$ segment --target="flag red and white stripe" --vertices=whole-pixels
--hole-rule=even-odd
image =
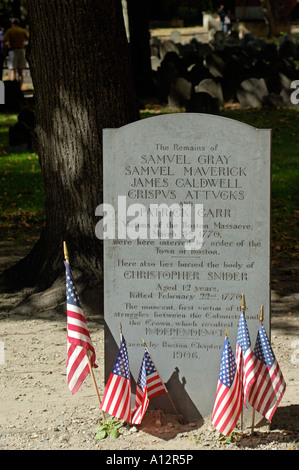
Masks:
[[[65,260],[66,274],[66,287],[67,309],[67,382],[70,389],[73,394],[77,392],[88,374],[89,374],[90,370],[86,353],[87,353],[92,367],[97,367],[95,363],[96,357],[95,352],[87,326],[86,320],[81,306],[79,297],[69,265]]]
[[[121,343],[117,357],[107,383],[102,400],[101,409],[111,415],[120,419],[130,422],[131,414],[131,392],[130,373],[128,356],[126,344],[124,337],[121,334]]]
[[[285,392],[286,386],[282,372],[272,350],[268,337],[262,323],[261,323],[259,328],[254,351],[257,361],[255,373],[256,381],[249,392],[248,401],[254,409],[271,422],[274,414]]]
[[[219,432],[225,436],[229,435],[235,427],[241,413],[242,407],[242,386],[238,374],[235,359],[228,338],[226,337],[222,353],[220,370],[217,387],[215,401],[212,418],[212,423]]]
[[[136,386],[136,391],[135,408],[133,412],[131,420],[132,424],[140,424],[145,413],[147,409],[150,399],[167,392],[166,388],[154,364],[146,346],[139,375]]]
[[[256,379],[255,376],[256,358],[253,352],[246,322],[244,312],[242,311],[239,323],[237,340],[236,351],[236,363],[238,374],[240,378],[242,386],[242,391],[244,404],[246,407],[247,398],[250,388],[254,383]]]

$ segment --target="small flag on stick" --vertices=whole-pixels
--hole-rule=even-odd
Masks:
[[[272,349],[266,332],[262,323],[263,319],[263,311],[261,307],[260,324],[254,349],[254,353],[257,359],[256,372],[255,371],[256,381],[249,392],[248,401],[254,409],[271,422],[274,414],[285,392],[286,386],[283,375],[281,371]]]
[[[139,375],[136,386],[136,391],[135,408],[132,414],[132,424],[140,424],[147,409],[149,402],[149,400],[159,395],[167,392],[166,388],[160,377],[158,372],[153,362],[146,345]]]
[[[254,372],[255,371],[256,359],[254,355],[251,347],[251,343],[246,322],[245,317],[245,301],[243,296],[241,316],[239,322],[237,339],[236,352],[236,362],[238,374],[240,378],[242,385],[242,391],[244,404],[246,407],[247,398],[250,388],[256,380]]]
[[[111,415],[120,419],[130,422],[131,414],[131,390],[130,375],[129,362],[126,343],[121,332],[121,343],[118,354],[111,373],[110,374],[104,393],[102,402],[101,409]]]
[[[228,436],[235,427],[241,413],[242,407],[242,396],[241,383],[238,374],[234,355],[226,333],[226,337],[222,352],[221,363],[215,401],[212,418],[212,423],[219,432],[225,436]]]
[[[64,244],[66,276],[66,287],[67,309],[67,382],[72,394],[76,393],[89,373],[92,367],[96,368],[98,366],[95,363],[96,355],[87,326],[86,320],[83,312],[78,294],[73,277],[71,272],[66,245]]]

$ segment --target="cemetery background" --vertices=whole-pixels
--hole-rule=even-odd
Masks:
[[[21,297],[7,295],[2,297],[2,314],[5,319],[9,310],[9,321],[5,322],[4,340],[22,331],[19,344],[23,343],[22,349],[8,346],[6,354],[14,360],[5,364],[5,389],[0,392],[8,406],[1,415],[1,434],[0,448],[14,449],[70,449],[74,448],[89,449],[214,449],[226,448],[216,441],[216,434],[208,420],[200,429],[194,422],[189,426],[180,426],[168,417],[156,415],[153,422],[144,424],[139,430],[127,428],[121,429],[121,437],[116,441],[95,442],[93,438],[97,420],[101,418],[91,382],[87,379],[82,389],[81,394],[71,397],[65,385],[65,339],[66,329],[61,314],[65,307],[64,303],[54,310],[51,309],[51,299],[57,295],[55,286],[44,293],[43,306],[38,315],[31,319],[27,320],[28,307],[20,305],[17,309],[12,308],[20,303]],[[236,449],[256,446],[261,449],[298,449],[298,410],[299,406],[298,393],[298,354],[294,345],[295,333],[298,328],[298,297],[296,281],[297,266],[280,266],[275,280],[280,291],[272,290],[272,333],[273,347],[285,376],[287,384],[287,391],[270,428],[268,425],[258,428],[257,436],[244,438],[238,443],[230,443],[229,448]],[[28,252],[28,247],[17,246],[9,240],[1,245],[1,257],[3,268]],[[100,327],[102,318],[89,317],[88,323],[99,361],[103,360],[103,331]],[[93,292],[86,292],[83,302],[93,303]],[[103,370],[99,368],[97,377],[98,383],[103,384]],[[14,253],[14,258],[6,256],[12,249]],[[41,338],[41,331],[48,332]],[[104,392],[101,384],[100,393]]]

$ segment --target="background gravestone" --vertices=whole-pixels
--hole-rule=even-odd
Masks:
[[[155,204],[191,204],[192,211],[201,203],[203,210],[203,246],[199,249],[186,251],[186,239],[150,239],[149,232],[146,239],[105,239],[104,247],[105,371],[108,379],[119,347],[119,323],[127,342],[133,388],[138,376],[143,354],[143,338],[178,410],[187,422],[212,414],[226,327],[233,350],[235,347],[243,292],[246,300],[246,318],[253,346],[255,341],[259,323],[260,305],[264,304],[264,326],[269,334],[270,312],[270,130],[260,130],[233,120],[204,114],[178,113],[145,119],[118,129],[103,130],[104,148],[104,202],[112,205],[116,212],[116,237],[118,220],[123,230],[126,228],[124,218],[131,204],[143,204],[147,211]],[[172,408],[166,395],[151,400],[151,406],[172,412]],[[126,205],[118,209],[119,196],[125,196]],[[137,214],[133,213],[125,219],[131,222]],[[149,213],[144,225],[149,226]]]

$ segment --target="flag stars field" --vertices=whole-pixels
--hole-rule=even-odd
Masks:
[[[271,347],[268,343],[263,330],[260,335],[258,335],[254,351],[255,354],[258,359],[264,362],[270,367],[273,365],[275,358]]]
[[[236,366],[233,360],[233,354],[232,350],[228,347],[228,343],[226,343],[224,347],[223,356],[223,366],[220,371],[220,380],[229,388],[232,384],[236,371]]]

